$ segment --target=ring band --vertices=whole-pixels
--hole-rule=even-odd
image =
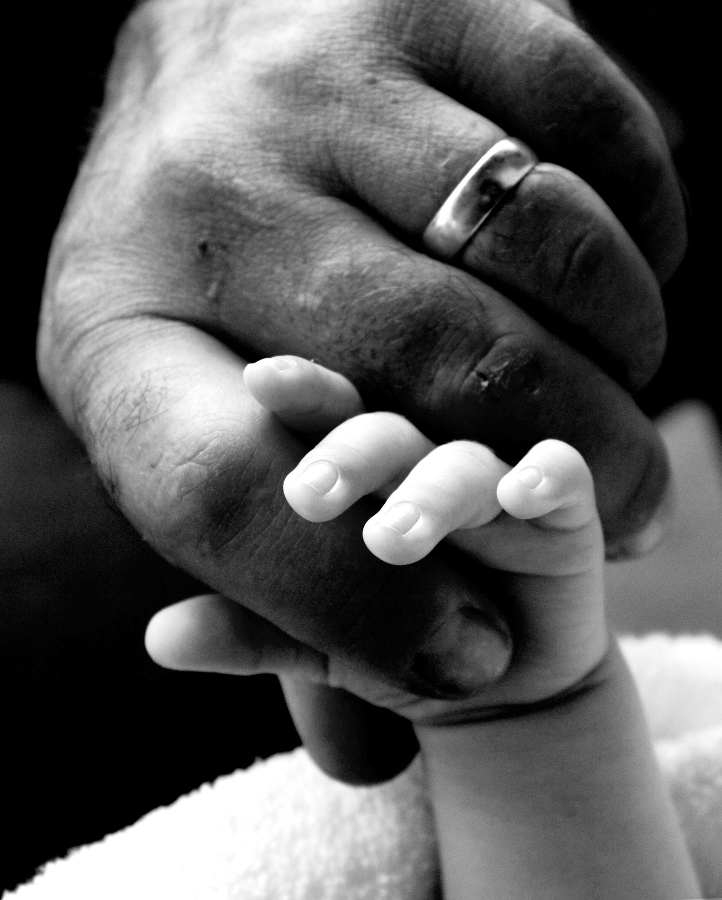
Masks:
[[[538,159],[526,145],[516,139],[506,138],[496,143],[474,166],[459,183],[442,205],[423,233],[423,244],[440,259],[451,260],[462,250],[500,202],[538,163]]]

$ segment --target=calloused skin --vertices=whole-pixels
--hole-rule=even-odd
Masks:
[[[383,507],[364,525],[364,543],[374,555],[393,565],[413,565],[447,537],[484,565],[498,571],[497,591],[510,625],[515,654],[499,673],[495,684],[462,701],[428,700],[394,690],[341,657],[323,659],[281,633],[259,635],[240,606],[220,597],[200,597],[161,611],[150,623],[145,641],[151,653],[161,664],[247,673],[271,671],[286,677],[302,675],[358,694],[413,720],[421,746],[437,826],[445,900],[473,900],[483,890],[494,897],[596,897],[600,900],[682,898],[699,895],[699,884],[658,770],[632,680],[608,632],[604,613],[603,542],[591,475],[580,454],[567,444],[549,439],[536,445],[511,469],[481,444],[461,440],[434,447],[405,419],[389,413],[365,413],[350,383],[308,361],[286,357],[260,362],[246,369],[246,383],[253,395],[288,425],[312,432],[346,412],[350,415],[317,443],[285,480],[285,496],[299,516],[334,527],[334,520],[370,490],[387,494]]]
[[[682,198],[662,130],[648,105],[624,75],[576,25],[565,2],[453,0],[443,4],[414,0],[149,0],[133,12],[119,40],[104,107],[53,246],[43,306],[38,357],[42,380],[65,420],[77,431],[118,507],[161,555],[319,653],[346,653],[394,686],[424,696],[457,696],[488,680],[477,650],[506,629],[485,592],[454,554],[441,549],[409,570],[390,570],[363,552],[358,524],[373,511],[351,512],[331,533],[290,515],[279,490],[284,476],[304,454],[304,445],[258,409],[243,386],[243,359],[286,351],[322,361],[351,379],[369,405],[402,413],[436,440],[472,439],[484,442],[510,464],[547,436],[562,439],[583,452],[594,476],[610,551],[632,551],[663,490],[667,475],[662,443],[628,394],[651,378],[664,350],[665,330],[659,285],[679,265],[686,243]],[[446,195],[481,154],[507,132],[527,142],[542,160],[452,264],[431,259],[419,244],[419,235]],[[343,698],[320,692],[304,699],[313,752],[336,742]],[[372,779],[394,773],[413,750],[409,742],[399,758],[357,777]],[[325,760],[326,769],[356,778],[333,761],[353,751],[347,747]],[[358,724],[374,714],[356,707]]]

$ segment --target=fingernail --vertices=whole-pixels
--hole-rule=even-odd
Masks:
[[[435,633],[433,649],[416,657],[413,670],[436,689],[439,695],[451,698],[469,696],[499,679],[507,669],[511,661],[512,643],[508,629],[503,621],[490,618],[483,612],[471,606],[458,611],[454,617]]]
[[[542,483],[544,476],[541,470],[535,466],[529,466],[514,472],[514,477],[531,489],[535,489]]]
[[[647,524],[641,531],[607,547],[606,555],[608,559],[633,559],[645,556],[658,546],[664,536],[665,529],[662,521],[655,519]]]
[[[276,357],[272,357],[265,360],[270,366],[280,372],[293,368],[297,368],[298,364],[296,360],[291,357],[280,356]]]
[[[672,516],[676,505],[674,490],[671,484],[667,489],[662,501],[648,523],[638,531],[606,547],[606,557],[610,560],[616,560],[633,559],[645,556],[655,549],[662,541],[666,532],[668,523]]]
[[[401,502],[396,504],[386,511],[378,521],[378,524],[394,531],[403,536],[407,534],[420,519],[420,512],[414,503],[407,502]]]
[[[629,543],[632,550],[637,555],[645,555],[653,550],[661,541],[665,532],[664,524],[658,520],[653,520],[640,532],[631,539]]]
[[[330,463],[323,461],[319,461],[313,463],[304,470],[297,478],[297,483],[305,485],[309,487],[321,496],[327,495],[333,488],[339,479],[339,474],[337,469]]]

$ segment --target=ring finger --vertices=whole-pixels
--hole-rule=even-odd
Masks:
[[[454,261],[523,305],[535,318],[570,336],[569,340],[629,388],[641,388],[657,369],[665,343],[664,316],[658,282],[650,266],[611,210],[591,187],[570,171],[544,161],[508,193]],[[343,182],[336,190],[350,200],[369,206],[414,245],[443,201],[477,160],[506,135],[495,123],[426,86],[390,80],[385,86],[376,85],[376,96],[367,99],[355,121],[339,131],[334,148],[334,165]]]

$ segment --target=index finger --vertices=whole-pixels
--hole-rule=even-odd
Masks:
[[[81,368],[90,373],[73,396],[76,425],[90,436],[89,453],[121,509],[157,550],[221,594],[245,605],[297,640],[323,653],[354,660],[388,683],[420,695],[456,695],[468,693],[498,675],[508,657],[507,630],[476,577],[441,554],[400,575],[367,553],[361,538],[363,524],[374,509],[363,504],[328,526],[314,525],[295,516],[285,502],[281,487],[284,475],[298,462],[306,448],[244,391],[243,365],[230,349],[188,325],[141,316],[139,321],[106,323],[104,348],[92,347],[105,358],[102,373],[86,364]],[[87,334],[74,345],[75,361],[89,350]],[[472,619],[464,611],[471,607],[478,611]],[[152,330],[153,342],[144,339]]]

